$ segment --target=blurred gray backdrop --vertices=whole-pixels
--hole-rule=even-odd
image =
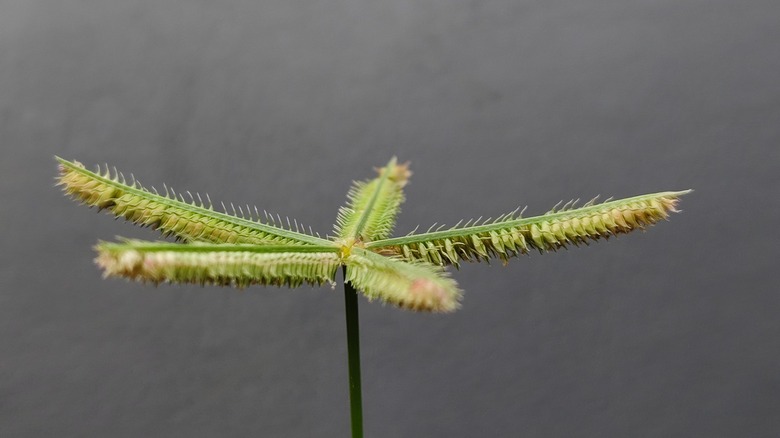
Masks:
[[[632,195],[663,190],[696,189],[681,205],[685,212],[647,231],[559,253],[512,260],[508,267],[469,264],[454,275],[466,292],[462,310],[450,316],[415,314],[361,300],[364,395],[368,437],[521,436],[777,436],[780,425],[778,250],[780,143],[780,4],[776,0],[586,1],[334,0],[330,1],[0,0],[0,222],[4,234],[0,259],[0,436],[21,436],[345,436],[349,429],[342,290],[253,288],[246,290],[142,285],[102,278],[92,262],[94,242],[118,235],[154,239],[157,235],[76,205],[54,188],[54,154],[91,164],[107,162],[151,185],[207,192],[213,199],[258,205],[328,232],[352,178],[367,178],[393,155],[412,162],[415,173],[397,232],[484,215],[496,215],[527,203],[530,215],[544,212],[561,199]]]

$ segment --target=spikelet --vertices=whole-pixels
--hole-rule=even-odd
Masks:
[[[596,240],[645,228],[667,217],[669,212],[675,212],[678,199],[689,191],[678,192],[666,192],[597,204],[590,203],[582,208],[552,211],[545,215],[528,219],[514,218],[513,214],[507,215],[494,222],[478,225],[373,242],[365,246],[370,249],[388,255],[399,255],[408,260],[418,260],[440,265],[452,264],[457,266],[460,261],[486,261],[496,257],[505,262],[510,257],[528,253],[533,248],[541,252],[552,251],[572,245],[586,244],[591,240]]]
[[[454,312],[458,307],[462,294],[456,283],[442,269],[426,263],[416,262],[410,263],[399,259],[386,257],[355,248],[344,262],[347,268],[345,280],[350,282],[370,300],[376,299],[408,310],[434,312]]]
[[[175,194],[163,196],[150,192],[135,181],[131,184],[124,183],[124,177],[115,171],[113,176],[108,169],[105,173],[96,173],[86,170],[82,164],[57,158],[59,162],[59,172],[58,185],[62,186],[65,193],[87,205],[107,210],[116,216],[121,217],[138,225],[157,229],[165,235],[173,235],[186,241],[205,241],[217,243],[248,243],[262,245],[296,244],[301,245],[326,243],[326,240],[291,230],[218,212],[210,206],[206,207],[203,202],[197,203],[191,195],[192,202],[185,202],[181,195],[178,200]]]
[[[333,232],[342,240],[353,239],[365,242],[385,238],[392,232],[400,206],[404,200],[403,188],[407,183],[411,173],[408,168],[408,164],[397,165],[397,161],[394,157],[385,167],[377,169],[379,176],[369,181],[355,182],[348,193],[348,201],[347,205],[339,209],[336,225]]]
[[[335,249],[322,248],[318,251],[301,251],[301,247],[293,246],[279,247],[206,244],[179,244],[133,241],[121,243],[102,243],[96,246],[98,255],[95,261],[104,271],[104,275],[123,277],[133,280],[156,283],[187,283],[242,287],[253,285],[267,285],[295,287],[307,283],[315,285],[334,283],[335,273],[341,264]]]

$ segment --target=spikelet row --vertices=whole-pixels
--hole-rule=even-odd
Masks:
[[[177,250],[160,250],[128,243],[126,244],[103,244],[97,246],[98,256],[95,261],[104,271],[105,276],[117,276],[139,281],[158,283],[187,283],[242,287],[253,285],[267,285],[295,287],[305,283],[319,285],[326,283],[333,284],[336,271],[341,264],[336,252],[312,253],[303,252],[285,253],[261,253],[250,251],[198,251],[196,247],[190,251],[185,247]]]
[[[645,196],[569,210],[549,213],[536,218],[522,219],[511,218],[492,224],[432,233],[422,235],[386,240],[389,244],[394,240],[401,243],[371,249],[387,254],[398,254],[409,260],[418,260],[440,265],[452,264],[457,266],[460,261],[474,261],[487,260],[496,257],[505,262],[510,257],[528,253],[532,248],[541,251],[553,251],[573,245],[577,245],[644,228],[668,217],[668,212],[675,212],[679,196],[687,192],[666,192],[661,194]]]
[[[141,226],[150,227],[160,231],[165,235],[174,235],[178,238],[188,241],[205,241],[217,243],[285,244],[325,243],[325,240],[266,224],[232,216],[215,211],[210,207],[185,202],[170,196],[164,196],[153,193],[134,182],[130,185],[120,182],[120,174],[111,175],[108,170],[104,173],[94,173],[87,170],[79,163],[60,160],[58,185],[62,186],[65,193],[89,206],[107,210],[113,214]]]

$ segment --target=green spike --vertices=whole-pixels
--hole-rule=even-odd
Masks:
[[[375,299],[410,310],[438,312],[452,312],[458,308],[461,292],[454,281],[445,274],[447,272],[427,263],[410,263],[395,259],[381,256],[369,251],[355,249],[345,261],[347,268],[346,280],[353,284],[358,290],[362,290],[369,299]]]
[[[294,287],[306,283],[318,285],[335,282],[335,274],[341,263],[335,247],[267,246],[200,243],[185,245],[161,242],[147,242],[131,240],[120,243],[102,243],[96,246],[98,254],[96,261],[108,276],[118,276],[140,281],[226,285],[244,287],[256,284]]]
[[[527,253],[529,243],[541,251],[553,250],[590,239],[596,240],[646,227],[668,217],[668,213],[677,211],[675,207],[680,197],[690,191],[664,192],[597,204],[592,202],[581,208],[566,208],[545,215],[528,218],[515,218],[511,215],[505,215],[499,220],[486,224],[458,227],[446,230],[369,242],[365,248],[379,251],[386,250],[403,256],[409,260],[429,260],[435,256],[428,250],[422,255],[417,251],[407,251],[406,247],[417,248],[428,242],[446,241],[463,246],[456,254],[460,260],[468,261],[473,258],[489,260],[491,253],[503,260],[506,249],[512,249],[505,236],[509,236],[516,249],[514,255]],[[438,251],[443,260],[453,264],[449,249],[438,246]]]
[[[330,242],[320,238],[233,216],[168,197],[155,194],[137,185],[127,185],[109,174],[99,174],[86,170],[81,163],[68,161],[57,157],[60,172],[58,183],[68,195],[88,205],[108,210],[115,215],[142,226],[148,226],[159,230],[165,234],[172,234],[187,241],[210,241],[216,243],[230,243],[321,245]]]
[[[392,230],[397,215],[404,200],[403,188],[406,184],[411,173],[407,164],[399,165],[394,157],[386,166],[378,170],[379,176],[373,180],[355,183],[348,195],[348,204],[339,210],[338,219],[335,229],[336,234],[341,240],[353,239],[366,242],[387,237]]]

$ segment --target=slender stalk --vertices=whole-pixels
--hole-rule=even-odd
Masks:
[[[350,402],[351,424],[352,438],[363,438],[362,403],[360,360],[359,337],[359,325],[358,302],[356,290],[350,283],[346,281],[346,266],[344,269],[345,311],[346,315],[348,358]]]

